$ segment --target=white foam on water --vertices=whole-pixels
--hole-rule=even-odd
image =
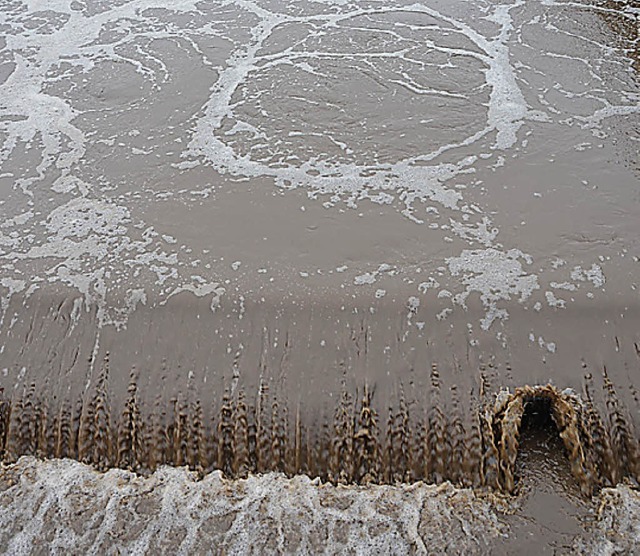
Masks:
[[[464,291],[453,298],[455,303],[465,306],[467,298],[473,293],[478,293],[487,313],[481,323],[483,329],[488,330],[494,320],[507,318],[508,314],[502,309],[498,308],[498,301],[508,301],[514,298],[521,302],[527,300],[535,290],[539,289],[538,277],[533,274],[529,274],[524,270],[523,263],[529,265],[533,262],[528,256],[516,248],[505,252],[491,248],[482,250],[464,250],[460,256],[446,259],[450,271],[453,276],[461,276],[461,281],[466,287]]]
[[[51,553],[79,552],[93,554],[118,551],[129,554],[167,553],[188,554],[207,552],[214,547],[229,554],[264,553],[403,553],[410,551],[424,553],[454,545],[463,550],[486,550],[505,530],[491,506],[468,489],[457,489],[449,484],[430,486],[421,484],[397,486],[333,487],[301,475],[290,480],[279,474],[252,476],[245,480],[226,481],[218,471],[197,482],[188,470],[164,467],[146,479],[123,470],[114,470],[101,474],[82,464],[68,460],[38,461],[32,458],[21,458],[17,464],[1,471],[0,542],[10,554],[31,554],[45,543]]]
[[[566,301],[563,299],[557,298],[553,292],[549,291],[545,292],[547,303],[550,307],[559,308],[566,308]]]
[[[226,480],[216,471],[199,480],[184,468],[162,467],[147,479],[117,468],[101,474],[87,466],[71,460],[42,461],[23,456],[17,463],[0,469],[0,543],[10,555],[22,556],[44,550],[53,554],[77,553],[90,554],[118,553],[135,554],[167,553],[183,555],[215,551],[229,554],[270,553],[430,554],[453,550],[457,553],[489,553],[513,534],[501,516],[510,501],[475,494],[472,490],[456,488],[447,483],[438,486],[421,484],[391,486],[331,486],[301,475],[290,479],[275,473],[238,480]],[[615,488],[605,488],[594,503],[599,507],[590,535],[567,540],[571,553],[592,554],[632,553],[640,541],[640,495],[623,484]]]
[[[423,282],[422,282],[418,285],[418,289],[422,294],[426,294],[429,289],[436,289],[441,286],[440,285],[440,284],[435,278],[431,277],[429,279]]]
[[[579,281],[581,282],[588,281],[592,283],[595,288],[602,288],[606,281],[604,274],[600,266],[594,263],[590,268],[585,270],[580,266],[575,266],[571,272],[571,278],[575,281]]]
[[[404,3],[327,2],[290,5],[246,0],[231,0],[223,6],[207,6],[194,0],[135,0],[119,5],[105,4],[95,11],[79,10],[74,2],[24,0],[1,10],[0,23],[6,29],[4,53],[12,69],[0,87],[0,176],[15,176],[12,186],[24,195],[24,219],[8,219],[0,231],[0,256],[9,279],[23,280],[37,264],[46,268],[31,278],[22,290],[33,292],[44,282],[61,282],[83,294],[86,302],[99,304],[100,324],[125,326],[131,308],[140,304],[127,301],[128,290],[145,291],[145,299],[165,300],[181,292],[211,295],[213,308],[220,302],[220,281],[186,270],[198,264],[176,237],[158,234],[134,216],[126,195],[108,200],[103,195],[112,184],[82,178],[80,170],[89,148],[111,145],[114,149],[125,140],[145,137],[138,127],[95,140],[81,119],[93,112],[56,87],[67,80],[78,90],[90,86],[107,63],[124,64],[154,91],[162,87],[175,69],[170,61],[147,46],[153,41],[180,40],[193,59],[213,69],[209,97],[184,117],[185,129],[174,148],[181,149],[183,171],[200,165],[239,180],[265,176],[284,189],[303,188],[329,208],[343,202],[354,208],[363,201],[397,206],[406,218],[432,226],[434,240],[465,246],[451,261],[468,258],[468,252],[480,247],[498,261],[513,261],[513,245],[499,244],[499,229],[486,209],[464,202],[465,178],[495,161],[499,167],[516,150],[523,126],[563,116],[550,103],[546,114],[528,105],[517,75],[523,65],[514,52],[523,23],[516,21],[527,4],[524,0],[478,6],[479,19],[428,2]],[[366,125],[356,135],[343,136],[344,126],[331,127],[331,115],[351,112],[357,103],[337,107],[308,89],[297,91],[303,98],[329,110],[326,128],[287,129],[288,122],[270,118],[258,98],[277,84],[277,72],[299,73],[320,79],[332,74],[324,66],[356,72],[362,63],[378,80],[422,98],[435,98],[455,114],[477,114],[479,119],[448,125],[435,146],[416,151],[397,149],[397,159],[378,161],[378,154],[358,146],[376,131]],[[450,266],[449,287],[461,304],[471,291],[479,291],[487,310],[482,326],[508,315],[499,301],[527,299],[513,293],[536,280],[536,274],[519,275],[509,262],[491,274],[491,295],[457,265]],[[638,93],[622,90],[617,96],[591,92],[596,108],[589,114],[565,118],[596,132],[606,118],[638,113]],[[436,69],[459,71],[458,79],[478,80],[474,89],[453,90],[421,80],[426,62],[414,56],[406,41],[413,41],[441,57]],[[361,48],[353,33],[352,50],[342,48],[341,35],[354,30],[390,38],[381,45]],[[326,139],[331,147],[306,154],[293,146],[301,137],[310,143]],[[14,155],[35,157],[31,173],[18,173],[11,165]],[[210,59],[206,49],[211,41],[222,41],[229,50],[222,61]],[[549,10],[585,9],[585,3],[544,1]],[[604,286],[604,272],[592,269],[582,273],[597,289]],[[429,26],[397,24],[396,19],[408,16],[429,18]],[[402,143],[407,122],[390,119],[384,124],[398,127],[397,142]],[[222,8],[230,19],[212,17],[203,10]],[[302,30],[301,36],[282,40],[282,29]],[[177,191],[155,192],[158,201],[176,197]],[[609,55],[613,48],[590,41],[589,46]],[[17,289],[3,286],[3,307]],[[366,273],[355,279],[370,285],[377,277]],[[546,13],[527,24],[547,26]],[[191,193],[202,201],[212,193],[208,189]],[[246,90],[255,84],[260,94],[247,97]],[[615,11],[623,17],[635,17],[625,8]],[[430,128],[427,113],[418,132]],[[144,104],[144,87],[134,101]],[[145,144],[128,148],[148,152]],[[590,10],[614,11],[599,6],[589,6]],[[433,221],[441,215],[449,225]],[[96,100],[88,93],[79,100]],[[562,59],[581,60],[577,54]],[[190,23],[178,22],[177,13]]]
[[[127,208],[112,201],[96,199],[95,186],[85,182],[73,173],[85,154],[90,137],[73,122],[82,113],[63,97],[45,93],[45,87],[49,82],[48,74],[62,63],[78,67],[85,73],[106,59],[121,59],[114,51],[117,44],[94,46],[106,27],[116,22],[140,20],[144,9],[162,8],[175,12],[193,11],[197,9],[196,1],[144,1],[138,0],[89,16],[73,8],[73,1],[23,2],[24,11],[19,8],[1,10],[0,22],[12,30],[5,35],[6,50],[13,53],[14,69],[4,83],[0,84],[0,130],[4,133],[0,149],[0,164],[6,163],[19,146],[40,146],[40,159],[34,176],[16,178],[14,185],[33,200],[35,186],[52,172],[59,174],[52,182],[51,190],[60,195],[43,223],[44,237],[29,235],[0,242],[10,248],[0,252],[1,259],[14,262],[40,258],[53,261],[45,274],[49,282],[60,281],[83,293],[87,305],[98,305],[98,326],[110,324],[125,326],[129,314],[139,304],[129,299],[126,288],[108,298],[108,289],[118,290],[122,283],[144,285],[135,277],[150,270],[161,284],[172,276],[177,277],[178,255],[161,250],[155,238],[158,234],[151,228],[146,229],[142,238],[134,239],[133,221]],[[22,25],[20,20],[43,11],[56,12],[67,16],[48,32]],[[173,291],[201,291],[201,284],[178,285]],[[19,229],[23,223],[15,219],[4,224]],[[8,288],[8,298],[19,290]],[[32,286],[37,289],[40,283],[33,281]],[[145,288],[134,287],[135,292]],[[150,68],[138,67],[146,72]]]
[[[512,147],[517,139],[517,133],[526,118],[532,115],[516,82],[509,58],[508,40],[513,29],[509,12],[525,3],[519,0],[512,4],[497,7],[489,17],[500,26],[501,32],[496,38],[488,39],[468,25],[422,3],[407,6],[397,5],[366,7],[356,6],[348,10],[335,13],[307,16],[294,16],[267,11],[254,2],[237,2],[238,6],[255,16],[258,23],[253,27],[251,44],[240,47],[231,57],[226,68],[221,74],[205,107],[204,115],[197,121],[194,134],[184,155],[188,158],[203,158],[218,171],[239,176],[272,176],[279,185],[286,187],[306,187],[316,194],[331,195],[334,200],[345,199],[349,204],[384,192],[386,203],[390,197],[402,195],[409,211],[414,201],[429,199],[449,208],[456,207],[460,194],[447,188],[442,184],[457,175],[469,164],[462,159],[458,166],[448,163],[424,164],[451,150],[477,142],[492,132],[496,133],[495,149],[503,150]],[[355,163],[338,164],[316,159],[276,166],[237,152],[219,137],[224,121],[233,120],[233,129],[255,128],[253,124],[243,121],[235,109],[242,104],[234,96],[248,79],[256,79],[273,68],[275,63],[295,66],[325,54],[317,51],[306,52],[291,47],[277,54],[261,54],[261,50],[278,28],[286,24],[305,23],[321,26],[325,35],[340,29],[340,25],[365,15],[384,16],[407,12],[428,15],[448,26],[456,33],[470,40],[480,50],[440,46],[426,37],[427,44],[437,52],[474,58],[483,65],[486,84],[491,89],[486,124],[461,141],[445,144],[431,152],[380,166],[369,164],[362,166]],[[407,61],[403,50],[385,56]],[[340,60],[340,55],[331,55],[332,59]],[[371,59],[375,62],[377,54],[372,52]],[[347,61],[351,54],[343,54]]]
[[[359,285],[370,285],[375,283],[377,278],[375,273],[365,273],[354,278],[354,284]]]
[[[98,309],[98,326],[111,324],[120,327],[125,326],[128,316],[138,306],[138,302],[131,302],[129,291],[139,292],[134,296],[139,300],[143,299],[144,288],[131,287],[136,281],[131,279],[141,271],[155,275],[156,283],[161,284],[168,280],[176,285],[165,295],[163,302],[183,291],[189,291],[197,296],[212,295],[211,308],[217,306],[224,291],[217,282],[212,282],[199,276],[190,276],[185,283],[179,278],[175,269],[179,264],[178,254],[160,250],[158,243],[158,233],[149,227],[136,239],[131,232],[131,219],[128,209],[110,202],[82,197],[73,199],[51,211],[43,223],[48,232],[46,240],[23,251],[16,249],[7,255],[14,261],[48,259],[54,261],[47,274],[47,283],[60,282],[72,287],[84,296],[86,311],[95,305]],[[124,290],[119,303],[109,298],[107,282],[112,287],[118,287]],[[20,291],[13,287],[9,288],[7,278],[0,284],[7,287],[9,296]],[[95,269],[88,272],[87,267]]]
[[[358,275],[354,277],[353,283],[358,286],[365,285],[372,285],[384,274],[389,276],[393,276],[395,272],[393,267],[386,263],[381,263],[376,270]],[[343,271],[337,268],[338,272],[342,272]],[[345,269],[346,271],[346,267],[339,267]]]

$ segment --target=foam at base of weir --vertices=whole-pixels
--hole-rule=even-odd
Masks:
[[[34,458],[22,458],[19,462],[0,471],[2,506],[0,510],[0,544],[15,556],[32,553],[45,541],[50,551],[61,552],[68,550],[90,553],[113,551],[130,554],[164,553],[183,554],[207,553],[217,546],[217,551],[232,554],[263,553],[372,553],[424,552],[447,548],[453,542],[462,549],[486,550],[503,529],[490,505],[467,489],[457,489],[451,485],[372,486],[365,489],[323,485],[304,476],[289,479],[276,472],[229,482],[216,471],[198,482],[195,475],[182,468],[163,467],[146,479],[120,469],[101,474],[84,465],[68,460],[39,461]]]
[[[226,480],[216,471],[199,480],[184,468],[163,467],[146,479],[124,470],[111,470],[104,474],[71,460],[41,460],[25,456],[15,464],[0,468],[0,545],[16,556],[28,555],[45,548],[53,553],[76,552],[95,554],[114,551],[135,555],[169,552],[175,554],[225,553],[230,554],[263,553],[433,553],[453,550],[457,553],[488,553],[511,533],[502,516],[510,502],[447,484],[432,486],[421,483],[395,486],[336,487],[300,476],[290,479],[275,473],[238,480]],[[604,490],[594,502],[599,509],[590,539],[576,537],[565,549],[568,554],[598,554],[631,553],[640,541],[640,494],[624,485]]]

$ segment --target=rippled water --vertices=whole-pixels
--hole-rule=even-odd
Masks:
[[[199,1],[0,0],[0,367],[2,452],[7,463],[24,454],[76,458],[104,469],[117,465],[149,474],[164,462],[243,478],[250,472],[302,473],[337,483],[443,482],[514,494],[521,520],[499,544],[477,545],[477,551],[524,545],[531,534],[551,551],[584,539],[601,488],[638,480],[640,325],[640,255],[638,9],[634,2],[610,0],[400,1]],[[90,472],[63,462],[56,477]],[[619,535],[624,548],[639,537],[631,525]]]

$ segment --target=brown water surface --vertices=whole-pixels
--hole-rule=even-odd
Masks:
[[[460,497],[488,496],[496,519],[485,522],[490,540],[467,545],[462,534],[432,550],[568,553],[632,548],[640,535],[620,512],[638,511],[633,492],[615,485],[638,485],[640,458],[640,89],[638,80],[638,7],[631,1],[0,1],[0,449],[7,463],[23,455],[73,457],[102,469],[120,466],[164,481],[157,466],[186,465],[212,481],[211,471],[258,481],[254,473],[309,474],[363,495],[361,509],[386,489],[400,497],[416,480],[475,488]],[[36,550],[18,534],[1,542],[15,553]],[[73,467],[49,471],[63,483],[89,471]],[[340,523],[328,534],[340,546],[359,551],[372,544],[340,544]],[[462,531],[479,530],[468,512],[461,514]],[[411,550],[429,552],[427,528]],[[616,531],[614,541],[599,535],[606,524]],[[19,474],[36,462],[12,464]]]

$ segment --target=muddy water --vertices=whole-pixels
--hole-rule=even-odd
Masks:
[[[492,550],[562,551],[597,530],[600,489],[638,479],[640,328],[640,254],[638,8],[624,1],[401,2],[167,1],[163,0],[26,2],[0,0],[0,365],[2,453],[10,463],[23,454],[75,458],[105,469],[115,465],[150,474],[161,464],[189,465],[201,474],[220,468],[231,478],[257,472],[303,473],[337,483],[443,482],[516,495],[500,515],[510,531]],[[620,547],[638,540],[629,523],[618,526]],[[461,553],[465,545],[457,538],[450,549]]]
[[[388,554],[424,553],[479,554],[522,553],[525,545],[533,553],[589,554],[634,553],[638,540],[638,515],[640,500],[637,492],[625,486],[604,490],[597,501],[600,509],[592,515],[589,531],[577,537],[566,536],[549,551],[539,539],[523,538],[498,509],[503,501],[465,489],[457,489],[449,484],[354,487],[323,486],[302,475],[289,480],[275,473],[229,482],[216,471],[199,482],[186,470],[164,467],[147,479],[122,470],[112,470],[102,475],[84,465],[68,460],[39,461],[25,457],[17,464],[0,473],[0,538],[11,554],[54,551],[99,554],[110,550],[125,553],[174,553],[178,554],[221,553],[257,554],[272,553],[338,553],[368,554],[372,551]],[[554,529],[563,526],[557,523],[543,530],[545,536],[554,537]]]

